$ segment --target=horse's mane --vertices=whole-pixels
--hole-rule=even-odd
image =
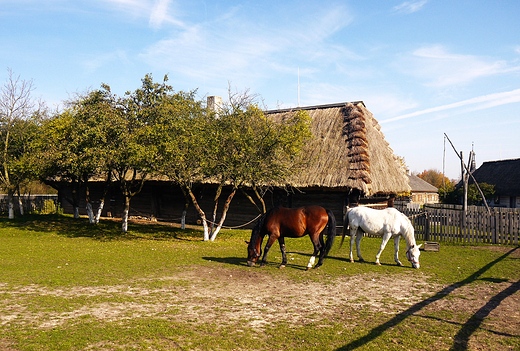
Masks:
[[[415,242],[415,239],[414,228],[410,220],[407,216],[402,213],[401,214],[406,224],[406,228],[405,232],[403,236],[408,243],[408,241],[412,242],[411,241]]]
[[[255,243],[259,236],[265,223],[266,218],[270,215],[274,208],[269,210],[265,213],[259,217],[254,227],[253,228],[249,244],[249,247],[254,247]]]

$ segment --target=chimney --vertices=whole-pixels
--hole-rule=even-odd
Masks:
[[[216,96],[208,96],[207,99],[207,107],[211,110],[213,111],[219,116],[223,106],[223,102],[222,97]]]

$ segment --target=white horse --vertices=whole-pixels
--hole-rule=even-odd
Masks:
[[[364,232],[366,233],[383,237],[380,249],[376,256],[376,264],[380,265],[379,259],[381,254],[390,238],[394,238],[395,250],[395,261],[400,267],[403,264],[398,260],[399,240],[402,235],[406,241],[407,247],[406,255],[414,268],[419,268],[420,245],[416,245],[414,234],[414,229],[409,219],[395,208],[387,208],[383,210],[378,210],[366,207],[355,207],[353,208],[348,208],[344,219],[344,223],[342,235],[342,244],[348,227],[350,227],[350,261],[354,263],[353,254],[353,250],[354,238],[356,242],[357,255],[360,261],[364,261],[360,252],[360,242]]]

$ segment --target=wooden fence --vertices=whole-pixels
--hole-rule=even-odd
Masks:
[[[53,194],[49,195],[45,194],[46,195],[22,195],[21,197],[15,196],[14,201],[15,211],[19,213],[19,209],[20,205],[23,207],[24,213],[38,213],[45,214],[56,213],[59,211],[59,207],[58,196]],[[6,194],[0,194],[0,214],[8,214],[8,199]]]
[[[484,207],[470,206],[469,207],[464,217],[461,206],[431,205],[426,205],[421,208],[410,208],[399,204],[395,204],[398,209],[410,218],[414,227],[417,240],[433,241],[498,244],[511,245],[518,245],[520,241],[520,209],[496,208],[491,208],[491,214],[490,215]]]

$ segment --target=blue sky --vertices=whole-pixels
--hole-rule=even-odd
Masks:
[[[300,85],[300,106],[362,100],[380,123],[383,131],[395,154],[404,158],[411,171],[421,172],[426,169],[443,170],[444,132],[467,157],[474,143],[478,167],[484,161],[520,158],[520,4],[516,1],[455,1],[451,0],[371,1],[236,1],[116,0],[44,0],[0,0],[0,81],[5,82],[8,68],[25,80],[32,79],[36,88],[33,94],[53,108],[74,95],[107,83],[118,96],[138,88],[145,74],[151,73],[158,82],[166,74],[175,90],[197,90],[201,99],[209,95],[228,96],[228,89],[259,94],[268,109],[298,106],[298,70]],[[460,161],[447,143],[446,156],[446,175],[451,178],[460,177]]]

